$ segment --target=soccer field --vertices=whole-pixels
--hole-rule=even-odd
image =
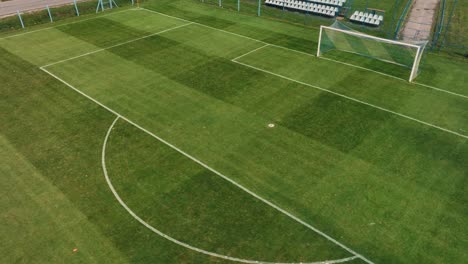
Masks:
[[[468,258],[468,194],[468,91],[465,84],[468,61],[429,53],[417,81],[408,83],[409,70],[373,60],[331,54],[322,58],[315,57],[319,30],[209,8],[177,2],[172,7],[147,4],[146,8],[123,9],[14,35],[5,35],[0,40],[0,76],[2,83],[0,105],[1,189],[0,262],[55,263],[462,263]]]

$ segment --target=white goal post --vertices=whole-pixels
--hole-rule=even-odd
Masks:
[[[407,43],[400,41],[386,39],[369,35],[359,32],[350,29],[336,21],[332,26],[321,26],[320,29],[317,53],[317,57],[321,57],[324,53],[334,51],[345,52],[363,56],[412,69],[409,79],[410,83],[417,77],[419,70],[419,66],[425,48],[426,42],[422,42],[418,44]]]

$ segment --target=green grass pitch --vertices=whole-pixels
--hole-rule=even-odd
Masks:
[[[465,76],[468,69],[467,59],[428,53],[415,84],[404,81],[408,72],[383,63],[350,57],[339,63],[340,56],[332,53],[327,60],[315,57],[319,30],[217,9],[190,0],[150,2],[141,9],[122,9],[15,35],[2,35],[0,42],[0,170],[2,177],[0,184],[0,263],[229,263],[239,262],[308,263],[462,263],[468,259],[468,93]]]

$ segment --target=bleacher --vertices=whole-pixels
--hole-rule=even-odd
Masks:
[[[347,0],[313,0],[309,1],[289,0],[265,0],[265,4],[273,6],[278,7],[306,12],[330,17],[334,17],[339,14],[340,7],[342,7]]]
[[[367,25],[378,26],[382,23],[384,18],[383,15],[379,15],[377,14],[359,11],[356,10],[350,18],[351,21],[356,22],[367,24]]]

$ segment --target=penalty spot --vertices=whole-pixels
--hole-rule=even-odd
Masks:
[[[269,124],[268,125],[269,128],[274,128],[275,126],[275,124],[271,123]]]

